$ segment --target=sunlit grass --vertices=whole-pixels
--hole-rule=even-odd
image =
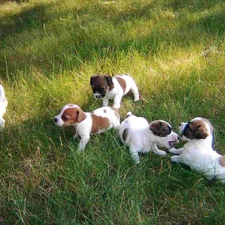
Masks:
[[[139,166],[134,165],[126,147],[121,144],[116,131],[112,130],[104,134],[92,136],[83,155],[76,152],[78,140],[73,140],[74,128],[60,129],[54,125],[53,118],[66,103],[77,103],[84,111],[89,112],[101,106],[102,102],[93,98],[89,82],[90,77],[96,73],[113,75],[127,72],[135,79],[142,97],[141,101],[134,103],[132,96],[127,96],[123,99],[120,111],[122,121],[129,110],[136,115],[145,117],[150,121],[156,119],[164,119],[171,123],[176,133],[180,122],[187,121],[196,116],[203,116],[211,120],[215,127],[215,146],[221,154],[225,154],[224,123],[225,94],[224,75],[225,67],[224,28],[225,20],[224,11],[225,5],[221,0],[175,1],[166,0],[160,1],[143,0],[139,1],[86,1],[30,0],[28,1],[6,1],[0,7],[0,81],[4,87],[9,103],[5,117],[6,127],[0,138],[1,143],[0,184],[0,220],[7,224],[221,224],[224,218],[224,186],[218,182],[210,183],[201,175],[181,165],[171,164],[169,156],[162,158],[151,153],[142,158]]]

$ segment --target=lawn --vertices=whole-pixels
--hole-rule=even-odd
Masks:
[[[94,224],[155,225],[224,224],[225,214],[225,187],[218,181],[209,182],[200,174],[185,166],[170,162],[170,156],[161,157],[151,153],[142,157],[139,165],[134,164],[126,147],[122,145],[115,130],[111,130],[101,135],[92,136],[84,152],[77,154],[78,139],[73,139],[74,129],[70,127],[61,129],[54,125],[53,119],[65,104],[72,103],[79,105],[86,113],[102,106],[102,102],[94,99],[89,82],[91,76],[95,74],[114,74],[129,73],[135,80],[142,96],[141,101],[134,103],[132,97],[128,96],[123,98],[120,110],[121,122],[129,111],[138,116],[143,116],[149,120],[162,119],[171,123],[175,132],[178,132],[178,125],[183,121],[188,121],[197,116],[208,118],[215,127],[215,150],[225,155],[225,119],[224,115],[225,105],[225,2],[221,0],[119,0],[112,1],[96,0],[26,0],[9,1],[4,0],[0,5],[0,82],[4,87],[9,104],[5,115],[6,125],[0,137],[0,224]],[[176,147],[183,146],[181,141]]]

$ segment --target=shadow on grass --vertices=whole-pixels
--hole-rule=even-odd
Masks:
[[[100,33],[96,29],[97,40],[93,40],[89,29],[90,29],[92,22],[105,21],[115,27],[122,38],[126,32],[124,26],[120,27],[121,23],[125,25],[133,22],[139,19],[143,19],[147,20],[155,17],[154,13],[170,6],[175,10],[185,9],[191,13],[202,11],[214,6],[220,1],[207,1],[207,5],[200,1],[191,3],[188,1],[173,1],[169,6],[167,3],[161,4],[152,2],[142,6],[141,3],[135,2],[129,4],[129,8],[118,11],[115,7],[109,7],[105,4],[94,4],[86,5],[80,9],[73,8],[67,11],[54,13],[45,13],[47,8],[52,5],[39,5],[12,16],[4,17],[0,20],[0,36],[3,40],[1,50],[0,69],[2,76],[6,78],[6,72],[9,77],[15,76],[18,69],[26,71],[29,64],[41,70],[46,75],[53,72],[52,64],[54,63],[54,74],[66,69],[70,70],[76,67],[81,67],[83,62],[100,60],[108,56],[116,58],[118,54],[123,53],[127,54],[131,50],[137,51],[143,54],[155,54],[158,50],[162,43],[174,42],[178,46],[184,46],[183,39],[185,38],[186,45],[196,42],[197,43],[201,42],[203,37],[209,34],[217,35],[214,38],[223,36],[224,24],[220,21],[225,21],[225,17],[224,13],[220,12],[202,19],[196,23],[188,25],[189,29],[196,27],[197,30],[203,28],[200,36],[198,31],[197,37],[193,39],[189,37],[189,31],[186,27],[170,28],[166,31],[155,27],[159,31],[150,32],[144,36],[135,38],[127,36],[121,40],[120,38],[110,40],[108,36]],[[64,32],[57,23],[55,29],[48,32],[58,33],[60,40],[60,52],[54,43],[50,44],[47,51],[52,52],[51,56],[46,54],[42,48],[33,58],[32,51],[21,56],[21,50],[17,50],[11,45],[11,53],[3,53],[10,47],[5,45],[8,37],[12,37],[16,38],[18,34],[31,30],[41,30],[34,39],[33,42],[42,40],[44,34],[43,29],[43,24],[47,24],[59,17],[65,18],[69,15],[73,15],[72,25],[66,22],[68,20],[62,20],[63,27],[68,31],[67,37],[61,37]],[[8,58],[8,67],[6,68],[5,56]],[[179,37],[183,33],[184,38]],[[169,46],[165,44],[165,49]]]

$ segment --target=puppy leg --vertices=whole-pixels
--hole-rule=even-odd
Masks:
[[[134,96],[134,100],[135,102],[141,100],[139,98],[139,94],[138,89],[135,83],[134,83],[132,87],[131,86],[131,90]]]
[[[180,163],[181,161],[181,157],[179,156],[172,156],[171,159],[172,162]]]
[[[77,151],[83,151],[85,149],[86,145],[88,142],[90,138],[90,136],[86,136],[84,137],[85,136],[81,137],[80,143],[79,143]]]
[[[158,149],[156,145],[153,145],[152,148],[153,152],[158,155],[164,156],[168,154],[164,151],[159,149]]]
[[[78,136],[76,128],[75,129],[75,136],[74,134],[73,139],[77,138]]]
[[[140,162],[140,160],[137,149],[133,146],[130,146],[129,151],[133,160],[134,160],[135,164],[139,164]]]
[[[179,155],[183,152],[183,148],[177,149],[175,149],[174,147],[168,150],[170,151],[168,152]]]
[[[122,98],[123,97],[115,97],[114,99],[114,103],[113,107],[118,109],[119,107],[120,109],[120,105]]]
[[[108,98],[103,98],[103,107],[104,107],[108,106],[109,100]]]

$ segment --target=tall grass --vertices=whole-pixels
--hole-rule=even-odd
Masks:
[[[111,130],[104,134],[91,137],[84,153],[80,154],[76,152],[78,140],[73,140],[74,128],[58,129],[51,119],[57,114],[64,104],[73,103],[80,105],[84,111],[90,111],[101,106],[101,102],[93,99],[88,79],[95,73],[108,74],[129,73],[134,77],[143,99],[135,104],[130,96],[123,99],[120,111],[122,121],[128,110],[139,116],[144,116],[150,121],[156,119],[164,119],[171,123],[176,131],[180,122],[189,120],[197,115],[210,119],[215,128],[215,147],[221,154],[225,154],[224,119],[225,98],[224,73],[225,69],[224,32],[225,17],[224,12],[225,6],[222,0],[198,0],[194,1],[180,0],[163,0],[159,1],[147,0],[133,1],[123,0],[114,1],[70,0],[30,0],[28,1],[5,1],[0,6],[0,80],[4,87],[9,103],[5,117],[6,126],[0,137],[0,223],[7,224],[163,224],[223,224],[225,216],[224,187],[220,182],[210,183],[201,175],[182,165],[171,164],[169,156],[162,158],[151,153],[142,158],[139,166],[134,165],[126,148],[120,142],[116,132]]]

